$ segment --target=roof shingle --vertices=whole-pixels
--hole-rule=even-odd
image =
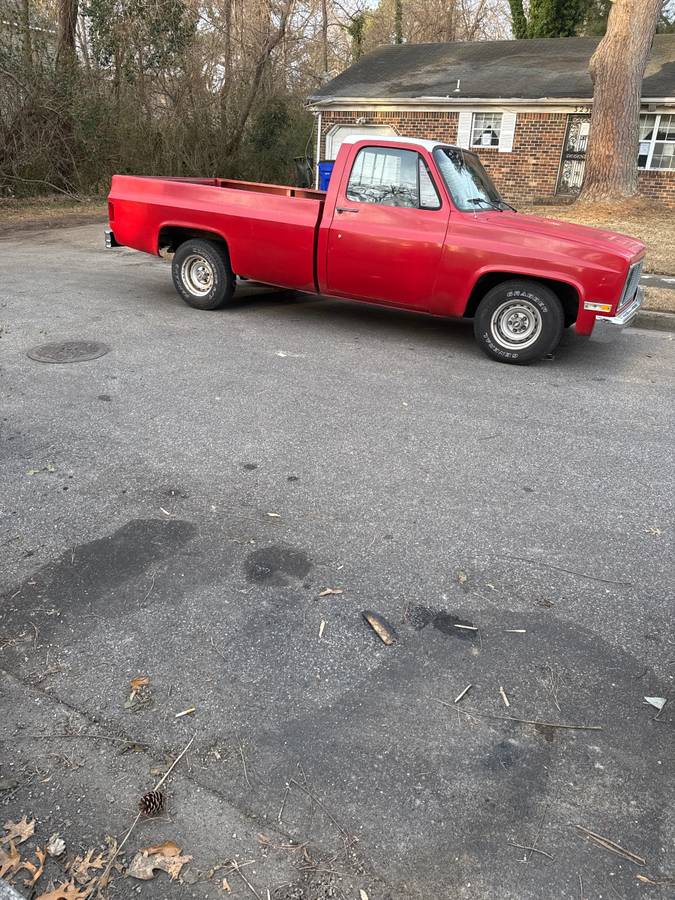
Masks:
[[[588,70],[589,60],[600,39],[588,37],[570,38],[390,45],[378,48],[316,91],[309,100],[319,102],[339,98],[385,100],[447,97],[454,99],[588,99],[592,97],[592,86]],[[675,34],[656,35],[643,82],[643,96],[651,98],[675,97]],[[459,78],[461,91],[454,92]]]

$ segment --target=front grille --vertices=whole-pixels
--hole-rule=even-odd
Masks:
[[[633,301],[635,297],[638,288],[642,270],[643,261],[634,264],[630,267],[624,288],[617,310],[620,310]]]

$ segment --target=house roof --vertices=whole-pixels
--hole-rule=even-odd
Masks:
[[[388,45],[376,49],[316,91],[309,101],[318,104],[346,99],[397,100],[445,98],[449,100],[476,99],[512,99],[531,100],[554,99],[591,99],[593,92],[587,66],[600,38],[575,37],[570,38]],[[643,97],[657,99],[675,96],[675,34],[656,35],[643,82]],[[459,79],[460,91],[455,90]]]

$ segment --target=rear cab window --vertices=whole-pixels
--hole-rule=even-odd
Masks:
[[[346,197],[350,202],[366,203],[414,209],[437,210],[441,208],[441,199],[423,157],[417,151],[382,147],[364,147],[357,154],[352,167],[346,191]]]

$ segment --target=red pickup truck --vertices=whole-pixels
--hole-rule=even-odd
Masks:
[[[640,277],[645,248],[641,242],[619,234],[518,213],[502,199],[476,155],[451,145],[409,138],[378,140],[355,136],[341,145],[327,191],[209,178],[171,178],[114,176],[109,197],[109,227],[106,231],[106,246],[124,246],[172,258],[173,281],[180,296],[193,307],[209,311],[232,303],[237,276],[289,289],[404,308],[440,316],[473,318],[476,341],[488,355],[500,361],[525,365],[555,351],[565,327],[574,325],[578,334],[609,333],[631,322],[642,302]]]

